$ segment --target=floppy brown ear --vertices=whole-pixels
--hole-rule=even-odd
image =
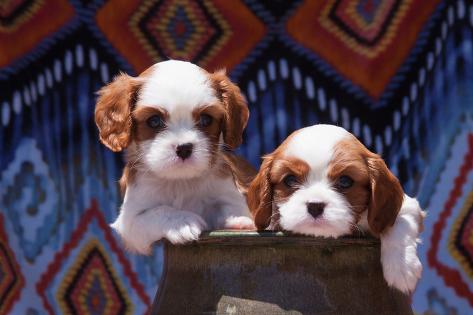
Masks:
[[[99,90],[95,111],[95,121],[99,131],[99,136],[102,143],[113,151],[120,151],[127,147],[130,141],[132,124],[131,111],[134,104],[138,89],[141,85],[140,80],[124,74],[120,74],[110,83]]]
[[[273,195],[272,186],[270,180],[270,173],[272,165],[272,157],[268,156],[264,158],[264,159],[260,169],[257,175],[251,183],[248,189],[247,196],[247,200],[250,211],[253,216],[255,224],[258,230],[263,230],[269,226],[272,214],[272,199]]]
[[[231,149],[237,148],[242,142],[243,131],[247,124],[249,117],[249,110],[245,99],[238,86],[231,82],[223,70],[211,74],[213,84],[218,96],[224,105],[225,111],[224,119],[222,129],[224,141]]]
[[[383,233],[385,229],[393,225],[402,205],[404,193],[399,181],[391,172],[386,165],[384,161],[379,155],[371,153],[367,160],[370,175],[371,195],[370,201],[368,205],[368,223],[372,232],[376,235]]]
[[[222,156],[230,170],[232,176],[235,184],[238,190],[246,197],[250,185],[253,179],[256,177],[257,173],[256,169],[247,161],[243,158],[234,154],[231,152],[223,151]]]

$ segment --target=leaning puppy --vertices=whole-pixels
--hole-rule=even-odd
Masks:
[[[233,84],[223,72],[209,73],[191,63],[171,60],[155,64],[136,78],[121,73],[112,83],[100,89],[95,111],[95,120],[99,129],[100,139],[107,147],[114,151],[126,150],[127,163],[120,183],[124,192],[124,199],[119,216],[111,226],[117,231],[129,249],[142,254],[149,254],[152,243],[166,237],[171,243],[183,243],[196,240],[204,228],[226,228],[233,229],[254,228],[244,195],[237,187],[245,187],[245,179],[251,178],[252,169],[243,161],[222,148],[233,149],[241,144],[243,130],[246,126],[249,115],[247,105],[237,86]]]
[[[357,229],[368,231],[381,238],[381,261],[385,278],[388,284],[404,292],[412,292],[421,275],[422,267],[416,252],[419,234],[421,230],[424,214],[416,200],[405,195],[397,178],[390,172],[385,163],[378,155],[371,152],[351,134],[342,128],[330,125],[316,125],[295,131],[272,153],[264,157],[260,171],[248,189],[248,203],[258,229],[280,229],[310,235],[336,238],[350,233]]]

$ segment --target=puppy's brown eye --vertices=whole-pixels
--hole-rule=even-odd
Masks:
[[[346,189],[350,188],[353,184],[354,182],[352,178],[344,175],[344,176],[339,177],[339,178],[336,185],[337,185],[338,188],[342,189]]]
[[[201,127],[206,127],[210,125],[212,123],[213,119],[210,115],[206,114],[201,114],[199,120],[198,125]]]
[[[296,176],[292,175],[286,175],[283,180],[284,184],[288,187],[293,188],[298,185],[298,180]]]
[[[149,127],[155,129],[160,129],[165,127],[165,124],[162,118],[158,115],[154,115],[150,117],[149,117],[146,122]]]

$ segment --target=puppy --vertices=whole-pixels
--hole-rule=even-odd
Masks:
[[[264,157],[263,163],[257,176],[252,182],[248,190],[248,203],[258,229],[280,229],[308,235],[336,238],[350,233],[357,229],[370,232],[381,239],[381,261],[385,278],[388,284],[404,292],[412,292],[421,274],[422,267],[416,252],[419,234],[422,228],[424,214],[416,200],[405,195],[398,180],[389,170],[380,156],[371,152],[349,132],[342,128],[330,125],[316,125],[295,131],[272,153]]]
[[[143,254],[149,254],[153,242],[165,238],[175,244],[196,240],[204,228],[250,229],[254,227],[246,202],[243,189],[256,172],[245,162],[226,151],[238,147],[242,141],[242,133],[247,124],[249,113],[246,102],[238,87],[231,82],[224,72],[209,73],[195,65],[187,62],[171,60],[155,64],[136,78],[121,73],[111,83],[100,90],[95,111],[95,118],[101,142],[114,151],[126,150],[127,163],[120,183],[125,196],[118,218],[111,226],[118,232],[129,250]]]

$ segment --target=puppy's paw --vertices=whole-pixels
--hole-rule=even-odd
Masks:
[[[147,256],[151,255],[152,251],[152,246],[153,242],[152,241],[144,240],[145,239],[139,240],[134,240],[132,241],[122,238],[123,243],[127,251],[131,253],[143,255]]]
[[[135,237],[130,237],[119,220],[118,220],[113,223],[109,225],[119,234],[124,245],[127,250],[132,253],[144,255],[151,255],[152,245],[153,241],[148,239],[143,232],[141,235],[135,235]]]
[[[168,223],[169,223],[168,227],[165,232],[165,236],[171,243],[176,244],[182,244],[194,241],[198,239],[202,231],[206,228],[206,224],[204,220],[199,216],[195,214],[190,212],[186,212],[182,211],[171,219]]]
[[[396,288],[402,292],[408,294],[413,292],[419,279],[420,279],[422,271],[422,265],[416,253],[416,248],[413,246],[409,246],[403,251],[394,250],[387,253],[383,253],[381,259],[383,269],[383,273],[386,281],[389,285]]]
[[[244,216],[229,216],[225,221],[224,228],[229,229],[250,230],[255,230],[256,228],[252,219],[248,217]]]

